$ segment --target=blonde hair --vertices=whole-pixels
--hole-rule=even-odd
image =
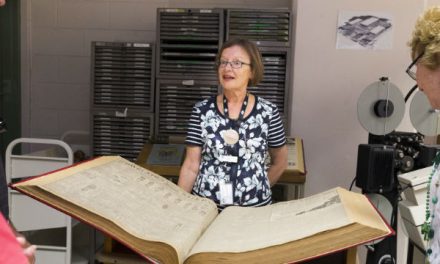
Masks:
[[[413,60],[423,53],[422,57],[420,59],[420,63],[431,69],[437,69],[440,65],[440,7],[432,7],[425,11],[418,19],[416,23],[415,28],[412,34],[412,38],[409,42],[409,46],[411,47],[411,55]]]

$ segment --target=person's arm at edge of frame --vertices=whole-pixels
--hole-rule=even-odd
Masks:
[[[201,160],[201,155],[202,147],[193,145],[188,145],[186,148],[186,154],[185,159],[179,173],[178,186],[179,186],[186,191],[190,193],[194,185],[196,178],[198,174]]]
[[[36,259],[35,260],[35,256],[37,248],[35,245],[31,245],[22,234],[18,232],[12,222],[8,221],[9,225],[17,240],[21,247],[22,247],[24,255],[25,255],[28,260],[29,264],[34,264]]]
[[[269,168],[268,171],[268,179],[269,177],[270,186],[273,186],[279,179],[287,167],[288,163],[287,155],[288,153],[286,143],[282,146],[277,148],[269,148],[269,154],[271,159],[271,163]]]

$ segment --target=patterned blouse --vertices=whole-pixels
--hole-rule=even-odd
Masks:
[[[209,98],[195,104],[190,118],[186,144],[200,146],[202,150],[202,156],[198,174],[191,193],[209,198],[215,202],[220,210],[226,206],[220,203],[220,193],[219,186],[220,182],[232,183],[233,205],[248,206],[261,206],[271,203],[271,191],[267,171],[266,159],[268,154],[268,148],[277,148],[283,146],[286,142],[283,124],[276,106],[263,98],[255,96],[255,103],[250,114],[240,122],[226,118],[218,109],[216,97]],[[222,136],[223,132],[231,128],[238,129],[239,141],[232,145],[227,144]],[[226,162],[223,156],[238,156],[237,162]]]

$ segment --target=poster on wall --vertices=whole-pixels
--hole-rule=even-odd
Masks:
[[[393,28],[392,21],[392,16],[389,14],[379,12],[357,11],[340,11],[338,19],[336,44],[336,48],[339,49],[380,50],[392,48],[392,32]]]

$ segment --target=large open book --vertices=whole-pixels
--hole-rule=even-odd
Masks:
[[[163,263],[283,263],[304,260],[344,249],[389,235],[393,232],[364,195],[337,188],[304,199],[278,203],[260,208],[229,207],[219,214],[216,206],[212,201],[189,194],[165,178],[119,157],[112,156],[98,158],[19,183],[13,184],[13,188],[91,225],[113,237],[147,259],[153,259]]]

